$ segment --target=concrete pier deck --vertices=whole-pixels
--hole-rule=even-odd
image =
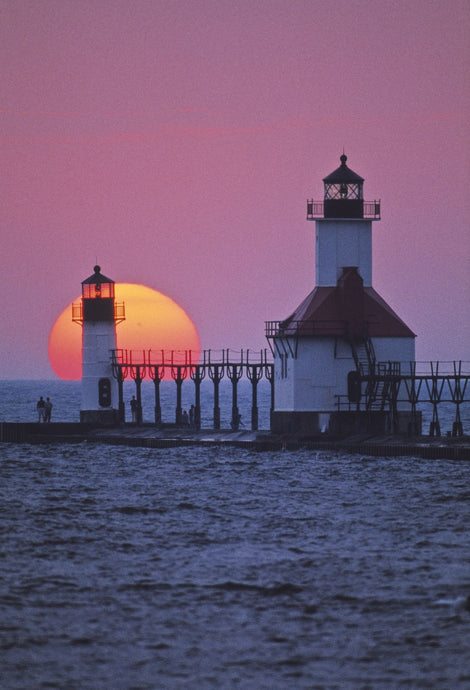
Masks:
[[[281,436],[272,434],[268,431],[258,431],[242,430],[238,431],[205,429],[198,431],[166,424],[160,429],[151,424],[138,426],[129,424],[111,428],[97,428],[90,425],[75,423],[53,423],[49,424],[0,422],[0,442],[27,443],[100,443],[160,449],[184,446],[230,446],[259,451],[298,450],[327,451],[386,457],[409,456],[430,459],[443,459],[470,460],[470,436],[416,437],[380,436],[360,435],[339,439],[328,437],[307,438],[290,435]]]

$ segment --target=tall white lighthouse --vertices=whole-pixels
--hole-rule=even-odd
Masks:
[[[360,427],[384,431],[392,416],[395,429],[405,430],[411,415],[393,395],[392,376],[409,369],[409,363],[415,360],[415,335],[372,287],[372,223],[380,219],[380,201],[366,202],[363,197],[363,178],[346,166],[347,156],[340,156],[341,165],[323,180],[324,192],[323,201],[307,201],[307,219],[315,222],[315,255],[316,283],[313,290],[286,320],[266,323],[266,334],[274,355],[275,403],[271,424],[273,432],[306,434],[354,432]]]
[[[82,375],[80,421],[85,423],[112,424],[117,423],[119,406],[117,380],[113,377],[112,364],[112,351],[116,349],[116,324],[124,319],[124,305],[115,305],[115,286],[114,281],[101,274],[101,266],[95,265],[93,274],[82,282],[82,295],[81,304],[73,306],[73,320],[82,324]]]

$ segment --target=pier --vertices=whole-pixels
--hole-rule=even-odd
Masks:
[[[384,458],[405,456],[426,459],[470,460],[470,436],[450,437],[435,437],[421,436],[406,438],[393,435],[379,436],[363,434],[341,439],[328,438],[306,439],[290,435],[277,435],[266,432],[214,430],[192,430],[165,423],[159,428],[152,424],[135,425],[126,423],[119,427],[105,428],[79,423],[55,423],[48,424],[0,422],[0,442],[36,444],[75,444],[80,443],[101,444],[161,450],[182,447],[231,447],[260,452],[307,451],[326,453],[341,453]]]
[[[270,413],[274,408],[275,383],[273,377],[274,364],[266,350],[258,352],[249,350],[235,351],[226,349],[221,351],[205,350],[198,357],[191,351],[144,351],[114,350],[111,355],[113,374],[118,383],[120,421],[114,425],[66,422],[54,422],[50,424],[0,421],[0,442],[25,443],[100,443],[160,449],[184,446],[229,446],[259,451],[308,450],[317,452],[340,452],[382,457],[410,456],[432,459],[470,460],[470,421],[469,408],[465,406],[470,404],[470,362],[456,361],[413,362],[409,363],[377,362],[371,371],[364,365],[356,370],[357,380],[350,395],[337,396],[337,412],[366,420],[378,414],[387,420],[386,428],[379,433],[372,426],[353,433],[275,433],[269,428],[258,430],[258,384],[263,378],[269,383]],[[251,390],[251,429],[239,427],[239,384],[244,379],[250,382]],[[135,423],[126,422],[123,385],[126,380],[134,383],[140,415]],[[219,400],[219,387],[224,378],[231,384],[231,409],[230,428],[222,428]],[[154,383],[154,422],[142,422],[142,382],[146,379]],[[163,379],[174,382],[175,402],[173,421],[167,421],[173,414],[161,409],[160,386]],[[194,415],[192,425],[183,423],[182,398],[183,386],[190,386],[194,395]],[[205,405],[212,406],[212,425],[205,406],[205,428],[201,428],[201,384],[204,379],[212,382],[210,398],[206,392]],[[397,431],[396,420],[404,403],[411,411],[411,423],[406,431]],[[426,418],[429,423],[421,434],[421,425],[416,423],[427,405]]]

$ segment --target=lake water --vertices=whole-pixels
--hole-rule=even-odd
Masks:
[[[0,382],[0,421],[19,422],[37,421],[36,403],[40,396],[51,398],[54,404],[52,421],[63,422],[80,422],[80,382],[55,380],[49,381],[15,381],[5,380]],[[176,394],[176,384],[172,381],[161,381],[160,390],[163,422],[175,422]],[[251,429],[251,403],[252,397],[251,382],[242,378],[238,386],[238,404],[242,419],[242,428]],[[213,428],[213,383],[209,380],[203,380],[201,386],[201,424],[203,428]],[[270,408],[270,383],[263,377],[258,385],[259,429],[269,430]],[[229,429],[232,411],[232,389],[230,381],[225,378],[220,383],[221,428]],[[143,422],[153,423],[155,419],[154,407],[155,402],[153,381],[143,380],[142,392]],[[438,409],[442,435],[452,431],[452,425],[455,420],[455,405],[451,403],[441,403]],[[185,380],[182,387],[182,405],[187,411],[194,402],[194,382]],[[124,399],[126,406],[126,420],[131,421],[130,401],[135,391],[135,383],[127,379],[124,383]],[[417,405],[423,415],[423,433],[428,433],[432,416],[432,406],[428,403],[422,402]],[[463,403],[460,410],[464,433],[470,434],[470,402]]]
[[[470,612],[464,606],[470,591],[470,462],[383,458],[310,451],[261,452],[219,447],[159,449],[116,447],[85,443],[73,445],[0,445],[0,686],[5,689],[188,688],[469,688]],[[53,397],[55,421],[78,421],[79,384],[60,382],[2,382],[2,419],[34,418],[38,395]],[[223,419],[230,420],[229,388],[223,400]]]

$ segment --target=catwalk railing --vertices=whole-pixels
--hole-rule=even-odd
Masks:
[[[441,427],[438,408],[444,403],[455,405],[451,435],[461,437],[464,433],[461,411],[462,405],[470,402],[470,362],[462,361],[431,361],[429,362],[378,362],[373,370],[358,377],[358,394],[354,396],[348,395],[340,395],[336,396],[338,410],[376,411],[387,411],[390,416],[392,432],[397,426],[399,411],[405,404],[411,413],[411,432],[418,428],[418,406],[431,405],[432,415],[429,431],[429,436],[441,436]]]
[[[252,392],[251,423],[252,430],[258,430],[258,383],[263,377],[270,383],[271,397],[271,413],[274,407],[274,392],[273,363],[268,358],[268,349],[259,351],[247,350],[236,351],[228,349],[218,350],[204,350],[199,354],[189,350],[182,351],[148,350],[133,350],[117,349],[112,352],[113,375],[117,379],[119,394],[119,417],[121,422],[125,422],[125,408],[123,392],[123,383],[128,377],[135,381],[136,391],[135,422],[142,423],[142,397],[141,386],[144,379],[148,377],[155,385],[155,424],[161,425],[162,419],[160,384],[163,379],[175,380],[176,388],[176,399],[175,422],[179,427],[187,423],[194,429],[199,429],[201,421],[201,405],[200,390],[202,381],[207,377],[213,382],[213,427],[220,430],[219,384],[224,377],[230,380],[232,385],[232,401],[231,428],[235,430],[239,428],[241,418],[238,405],[238,382],[245,376],[251,383]],[[194,401],[187,421],[182,406],[182,388],[184,380],[192,380],[195,394]]]

